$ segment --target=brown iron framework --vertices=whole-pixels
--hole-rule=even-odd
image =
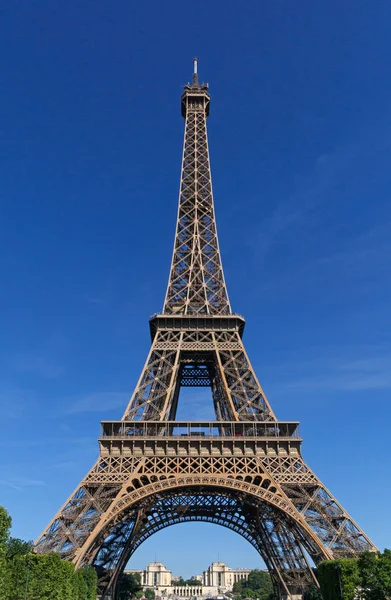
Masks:
[[[171,269],[163,311],[150,319],[152,345],[143,371],[121,421],[102,422],[99,459],[35,543],[37,552],[56,551],[79,566],[92,563],[98,570],[100,598],[114,598],[117,579],[134,551],[154,532],[174,524],[189,521],[204,521],[219,524],[239,533],[257,549],[268,567],[280,598],[292,598],[316,579],[311,566],[324,559],[343,556],[354,556],[365,550],[377,549],[305,463],[302,457],[298,423],[277,421],[253,370],[242,341],[245,320],[231,310],[225,283],[217,237],[212,191],[206,123],[210,102],[207,84],[199,84],[196,60],[192,83],[185,86],[182,96],[182,114],[186,120],[177,225]],[[180,390],[184,386],[211,387],[216,421],[180,422],[175,420]]]

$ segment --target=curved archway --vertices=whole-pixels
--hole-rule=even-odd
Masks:
[[[244,575],[244,571],[259,570],[269,571],[258,551],[250,539],[246,539],[233,527],[227,527],[216,520],[205,517],[201,519],[192,518],[185,515],[183,519],[179,518],[170,525],[158,527],[155,532],[142,541],[130,558],[125,567],[124,573],[136,570],[146,570],[150,562],[160,562],[172,572],[173,579],[171,583],[173,589],[177,586],[176,575],[185,580],[192,579],[197,575],[202,575],[202,591],[200,587],[196,596],[212,596],[230,591],[233,584],[239,580],[239,574]],[[235,575],[226,575],[221,578],[210,572],[215,562],[227,565],[230,571],[235,571]],[[156,593],[164,600],[171,596],[182,597],[182,593],[175,592],[170,586],[164,595],[162,586]],[[143,585],[153,584],[155,579],[146,573],[142,581]],[[158,583],[163,584],[163,577]],[[207,589],[212,586],[216,589]],[[187,595],[183,590],[183,596]]]
[[[154,477],[150,479],[146,475],[132,481],[132,485],[126,487],[111,506],[110,511],[106,513],[105,518],[100,520],[89,538],[80,550],[76,566],[80,565],[86,555],[91,555],[91,547],[96,546],[96,540],[99,540],[110,525],[122,520],[122,514],[132,507],[152,496],[174,490],[180,491],[189,487],[202,489],[206,487],[219,488],[248,496],[264,501],[285,513],[286,518],[291,518],[300,526],[316,548],[315,555],[319,554],[324,558],[331,558],[316,534],[310,527],[307,522],[291,501],[278,489],[274,485],[267,476],[257,476],[257,485],[252,483],[253,477],[250,476],[251,482],[245,481],[240,477],[207,475],[184,475],[179,477],[161,478]]]
[[[177,479],[173,482],[165,480],[150,483],[141,488],[125,489],[109,519],[97,526],[93,543],[84,552],[83,562],[93,563],[99,571],[103,598],[111,597],[119,576],[135,550],[154,533],[174,524],[190,521],[203,521],[218,524],[237,532],[254,546],[266,564],[272,576],[274,584],[281,594],[301,593],[304,587],[314,579],[307,555],[315,562],[324,557],[323,547],[293,506],[281,495],[270,489],[270,484],[255,486],[249,482],[210,476],[190,476]]]

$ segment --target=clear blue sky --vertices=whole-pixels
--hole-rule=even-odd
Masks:
[[[390,499],[391,286],[390,281],[391,221],[391,114],[390,39],[391,5],[388,0],[260,1],[145,2],[86,0],[31,1],[5,2],[0,9],[0,159],[1,317],[0,380],[1,451],[0,500],[13,514],[15,536],[35,538],[96,459],[100,419],[120,418],[143,365],[149,345],[148,317],[161,309],[169,270],[176,214],[183,126],[179,101],[182,87],[191,77],[192,57],[197,54],[201,79],[209,82],[212,98],[209,133],[218,227],[226,277],[234,310],[246,316],[245,345],[278,418],[301,420],[305,459],[379,547],[391,546]],[[259,566],[258,557],[246,541],[216,526],[194,524],[173,527],[151,538],[136,553],[131,565],[139,567],[156,558],[184,577],[200,571],[218,557],[233,566]],[[200,394],[182,403],[179,417],[210,417],[210,399]]]

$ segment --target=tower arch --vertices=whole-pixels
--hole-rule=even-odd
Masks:
[[[269,569],[276,589],[283,596],[293,593],[300,593],[304,586],[317,582],[307,557],[312,557],[313,564],[328,557],[322,544],[296,511],[274,493],[270,494],[261,487],[257,489],[245,482],[238,481],[231,485],[221,479],[203,477],[201,481],[197,478],[174,482],[160,490],[151,491],[147,486],[136,501],[129,492],[125,495],[117,510],[112,513],[110,521],[105,521],[101,528],[96,529],[95,536],[79,558],[78,565],[93,564],[100,574],[100,589],[115,590],[118,578],[133,554],[146,540],[159,531],[176,524],[199,521],[211,523],[225,527],[239,534],[255,548]],[[126,538],[126,545],[121,541]]]

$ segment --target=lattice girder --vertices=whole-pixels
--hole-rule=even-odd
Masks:
[[[184,364],[193,361],[207,366],[212,380],[207,384],[211,386],[217,419],[233,420],[275,420],[275,417],[248,358],[240,335],[238,331],[217,330],[208,332],[203,332],[188,330],[168,330],[158,328],[143,372],[123,418],[125,419],[166,420],[175,418],[176,408]],[[205,377],[201,385],[207,385]]]
[[[185,104],[185,129],[177,226],[170,274],[163,312],[168,313],[197,314],[230,314],[231,310],[225,283],[218,242],[214,210],[206,121],[209,104],[209,97],[206,86],[197,88],[190,88],[185,92],[183,100]]]

